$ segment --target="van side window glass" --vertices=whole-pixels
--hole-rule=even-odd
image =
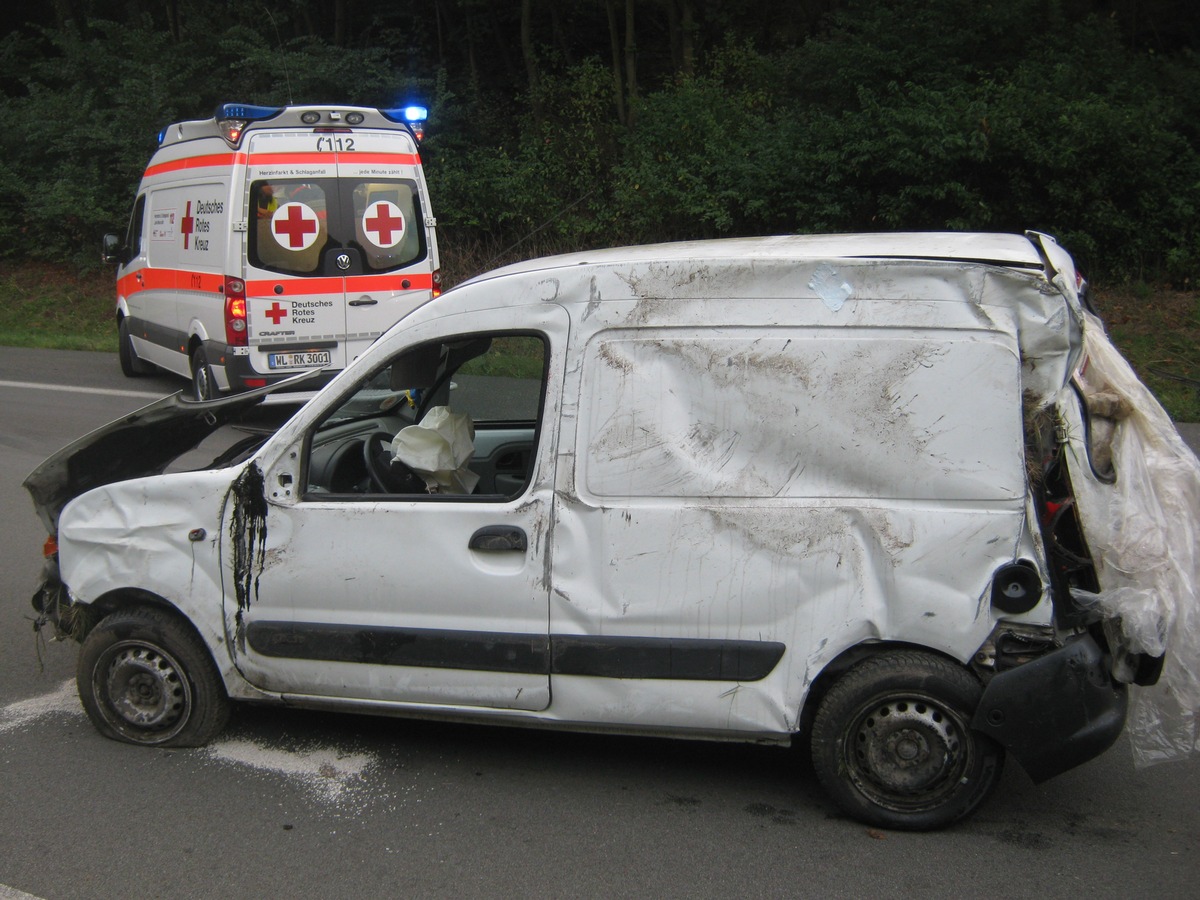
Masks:
[[[320,254],[329,239],[328,210],[326,186],[319,181],[274,180],[253,182],[250,188],[248,206],[248,256],[252,265],[283,273],[299,275],[316,273],[320,262]]]
[[[384,271],[406,265],[424,256],[424,230],[415,182],[394,181],[364,181],[355,186],[352,193],[352,215],[355,231],[355,240],[363,251],[366,268],[371,271]]]
[[[315,427],[308,440],[305,500],[377,498],[381,494],[417,499],[470,499],[499,502],[521,495],[533,476],[531,467],[540,432],[548,354],[547,340],[539,334],[481,333],[436,340],[408,349],[368,376]]]
[[[125,247],[124,262],[128,262],[140,255],[142,251],[142,239],[144,231],[144,225],[146,198],[144,194],[137,198],[130,218],[125,241]]]
[[[1003,409],[1021,391],[1019,360],[1011,345],[970,335],[896,335],[884,330],[828,335],[805,330],[744,328],[719,336],[710,331],[668,329],[594,339],[586,349],[577,447],[578,485],[594,497],[869,498],[903,500],[1012,501],[1025,492],[1024,443],[1019,417],[980,416],[979,409]],[[972,393],[956,389],[965,382],[976,386]]]
[[[357,180],[346,178],[256,180],[251,183],[247,200],[248,258],[251,265],[288,275],[327,275],[321,256],[327,248],[348,249],[362,260],[352,272],[389,272],[412,264],[427,256],[423,218],[415,182],[397,179]]]

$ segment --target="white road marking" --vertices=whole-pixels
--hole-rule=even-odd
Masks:
[[[42,900],[35,896],[0,883],[0,900]]]
[[[8,704],[0,709],[0,733],[4,733],[21,727],[44,716],[61,713],[82,714],[75,681],[71,679],[63,682],[56,690],[48,694]]]
[[[69,393],[141,398],[160,399],[168,394],[139,391],[99,388],[93,388],[70,385],[58,385],[50,384],[0,380],[0,388],[7,388],[54,391]]]

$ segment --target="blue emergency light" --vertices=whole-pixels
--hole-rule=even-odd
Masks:
[[[273,117],[281,112],[283,108],[233,103],[219,105],[214,116],[217,120],[232,119],[238,119],[246,121],[257,121]]]
[[[406,107],[386,109],[381,109],[380,112],[391,121],[400,122],[411,124],[423,122],[428,118],[428,111],[425,106],[411,105]]]

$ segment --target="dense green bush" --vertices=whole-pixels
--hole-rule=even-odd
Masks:
[[[832,0],[800,16],[762,0],[721,4],[631,2],[639,15],[637,90],[619,54],[612,56],[605,3],[587,0],[560,5],[536,0],[530,40],[521,42],[520,5],[458,0],[390,8],[326,35],[316,19],[327,6],[304,0],[279,5],[273,17],[242,3],[179,0],[168,23],[161,4],[81,0],[53,8],[91,9],[92,20],[43,23],[11,31],[0,43],[0,257],[67,260],[81,268],[95,265],[100,234],[123,229],[134,187],[161,127],[175,120],[208,116],[219,101],[395,104],[419,95],[433,110],[423,153],[447,257],[468,248],[486,262],[537,251],[648,241],[766,233],[914,229],[1047,230],[1057,235],[1095,276],[1192,280],[1200,262],[1200,68],[1185,35],[1154,53],[1136,8],[1088,1]],[[696,16],[687,55],[668,13],[687,6]]]

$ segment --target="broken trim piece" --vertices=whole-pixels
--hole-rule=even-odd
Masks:
[[[1107,658],[1092,636],[1085,634],[1027,664],[999,673],[989,682],[970,725],[1003,745],[1018,761],[1036,784],[1099,756],[1115,742],[1124,728],[1128,706],[1128,695],[1124,685],[1115,684],[1109,675]]]

